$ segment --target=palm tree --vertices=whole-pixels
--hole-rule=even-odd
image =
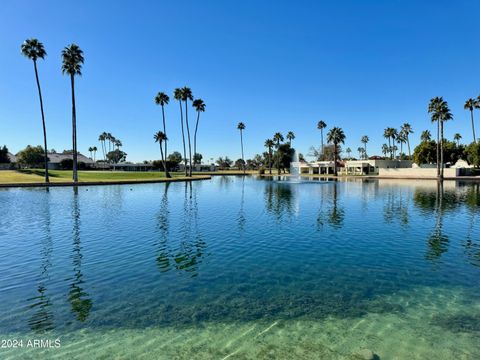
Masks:
[[[431,99],[428,109],[428,111],[431,115],[432,122],[436,122],[439,126],[439,133],[437,137],[441,146],[437,146],[437,175],[439,179],[443,179],[444,168],[443,157],[443,132],[444,122],[453,119],[453,117],[448,106],[448,102],[444,101],[442,97],[438,97]]]
[[[384,155],[385,158],[388,152],[389,152],[389,148],[387,144],[383,144],[382,147],[382,152]]]
[[[336,177],[338,174],[337,166],[338,150],[338,145],[340,144],[344,144],[346,136],[345,135],[342,129],[338,127],[333,127],[327,134],[327,140],[329,143],[333,143],[334,147],[334,173]]]
[[[457,146],[461,145],[459,143],[459,142],[462,138],[461,134],[457,133],[455,133],[453,138],[455,139],[453,140],[457,142]]]
[[[396,140],[399,145],[400,143],[400,155],[399,153],[400,161],[403,151],[403,144],[406,143],[406,136],[403,131],[402,129],[397,136],[397,138]]]
[[[77,162],[77,154],[78,156],[77,147],[76,117],[75,99],[74,82],[75,75],[82,76],[81,69],[84,62],[83,51],[75,44],[71,44],[63,49],[62,54],[62,73],[70,75],[71,84],[72,106],[72,131],[73,153],[73,181],[78,183]]]
[[[159,144],[161,154],[161,158],[164,168],[166,174],[167,174],[166,167],[166,161],[163,150],[162,143],[164,140],[165,142],[168,140],[166,135],[164,132],[160,131],[159,131],[154,134],[154,138],[155,142],[158,142]]]
[[[124,146],[123,145],[120,139],[115,139],[114,142],[114,146],[118,147],[117,148],[117,150],[120,150],[120,147]]]
[[[243,165],[243,171],[245,175],[245,167],[244,156],[243,139],[243,130],[246,128],[244,123],[243,122],[239,122],[237,126],[237,128],[240,132],[241,144],[241,150]]]
[[[168,104],[169,102],[169,96],[166,94],[162,92],[158,92],[154,100],[156,105],[160,105],[162,110],[163,130],[165,137],[167,136],[166,127],[165,114],[164,110],[164,106]],[[171,177],[166,166],[165,165],[164,171],[165,169],[165,175],[166,179]],[[165,155],[166,157],[168,153],[167,148],[167,141],[165,141]]]
[[[186,147],[184,130],[183,113],[182,101],[183,97],[183,90],[180,88],[176,88],[174,91],[174,99],[178,101],[179,102],[181,119],[181,128],[182,136],[183,148],[183,152],[184,156],[183,156],[185,164],[185,176],[189,175],[188,174],[187,164]]]
[[[327,124],[322,120],[320,120],[317,124],[317,130],[318,128],[321,132],[321,153],[323,156],[324,150],[323,131],[324,128],[326,128]]]
[[[99,135],[98,141],[101,143],[103,155],[104,161],[104,165],[106,162],[106,147],[105,142],[107,138],[107,134],[108,133],[104,132],[103,133]]]
[[[93,155],[93,160],[95,163],[96,159],[96,154],[97,150],[98,150],[96,146],[94,146],[92,147]]]
[[[39,79],[37,67],[37,59],[43,59],[47,54],[44,47],[42,43],[37,40],[37,39],[26,39],[21,46],[21,51],[24,56],[33,61],[37,87],[39,96],[40,106],[42,120],[44,143],[44,152],[45,182],[48,183],[49,181],[48,164],[48,154],[46,126],[43,105],[43,101]]]
[[[362,159],[364,158],[364,154],[365,150],[363,147],[358,147],[357,150],[359,154],[359,158]]]
[[[365,135],[366,136],[362,136],[361,141],[364,145],[364,154],[365,158],[369,157],[367,155],[367,148],[366,146],[369,141],[369,137]]]
[[[203,100],[201,99],[197,99],[193,101],[192,106],[196,109],[197,113],[197,117],[194,135],[194,155],[197,154],[196,149],[196,143],[198,127],[200,115],[200,113],[205,111],[205,108],[206,106]]]
[[[395,138],[397,133],[395,128],[387,127],[384,131],[384,135],[383,135],[388,141],[389,148],[390,152],[390,158],[393,159],[394,155],[392,144],[392,140],[394,141]]]
[[[280,167],[280,157],[279,159],[280,154],[279,152],[280,142],[283,142],[284,140],[284,139],[283,135],[279,132],[278,132],[274,134],[273,139],[276,144],[277,152],[276,151],[277,162],[277,166],[278,174],[280,175],[281,170]]]
[[[88,150],[90,153],[90,158],[94,159],[93,158],[93,154],[92,156],[93,148],[94,147],[89,147]]]
[[[264,144],[264,146],[268,148],[269,162],[269,170],[270,176],[272,173],[272,149],[275,144],[273,140],[271,139],[267,139]]]
[[[349,159],[351,158],[351,153],[352,151],[350,147],[347,147],[346,152]]]
[[[473,142],[476,143],[476,137],[475,133],[474,120],[473,113],[474,109],[479,109],[480,107],[480,96],[476,99],[471,98],[466,101],[464,105],[464,109],[467,110],[467,108],[470,112],[471,118],[471,122],[473,137]]]
[[[431,140],[431,134],[429,130],[424,130],[423,132],[422,130],[421,137],[421,141],[423,142],[427,142]]]
[[[182,88],[182,100],[185,101],[185,120],[187,131],[188,140],[189,154],[189,175],[191,178],[192,174],[192,158],[191,143],[191,139],[189,127],[188,114],[188,100],[193,101],[193,95],[191,89],[186,86]]]
[[[292,140],[296,139],[295,138],[295,136],[293,132],[291,131],[289,131],[286,136],[287,139],[290,146],[291,146]]]
[[[411,151],[409,139],[409,135],[413,133],[415,133],[414,132],[410,124],[408,123],[404,123],[401,128],[401,130],[405,136],[405,137],[407,144],[409,154],[409,158],[411,161]]]

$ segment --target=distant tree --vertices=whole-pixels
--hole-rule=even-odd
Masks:
[[[187,131],[188,142],[189,154],[189,160],[190,168],[189,166],[188,176],[192,177],[192,153],[191,140],[189,123],[188,114],[188,100],[193,101],[193,96],[192,91],[188,86],[187,88],[186,86],[182,88],[182,99],[185,103],[185,120]]]
[[[480,167],[480,143],[476,142],[473,142],[469,145],[468,145],[465,151],[466,156],[468,161],[470,165],[472,165],[476,167]]]
[[[359,156],[360,159],[364,159],[365,155],[365,149],[362,147],[358,147],[357,149]]]
[[[276,132],[273,137],[273,141],[275,142],[276,150],[277,148],[276,155],[276,162],[277,166],[278,174],[280,174],[281,170],[279,166],[281,162],[280,162],[278,158],[279,156],[278,150],[280,146],[280,143],[284,141],[284,139],[283,135],[279,132]]]
[[[40,146],[34,146],[28,145],[25,149],[21,150],[17,155],[16,160],[18,164],[29,167],[36,168],[40,166],[44,161],[44,149]]]
[[[176,164],[177,167],[183,160],[181,153],[177,151],[174,151],[174,152],[168,155],[167,159],[174,164]]]
[[[166,93],[162,92],[158,92],[154,100],[155,104],[161,106],[162,114],[163,130],[164,136],[165,134],[165,140],[167,137],[166,124],[164,108],[169,102],[169,97]],[[168,153],[168,149],[167,145],[168,141],[164,140],[164,150],[165,158]],[[171,177],[166,166],[165,167],[165,162],[166,160],[164,158],[164,165],[165,175],[168,179],[169,178]],[[162,158],[163,160],[163,155],[162,154]]]
[[[90,154],[90,158],[94,159],[93,158],[93,153],[92,155],[93,151],[93,147],[89,147],[88,150],[88,151]]]
[[[97,150],[98,150],[96,146],[94,146],[92,147],[93,155],[93,161],[96,161],[96,154]]]
[[[406,136],[403,132],[402,129],[398,134],[396,140],[396,141],[400,146],[400,159],[403,153],[403,144],[406,143]]]
[[[324,150],[323,130],[324,129],[325,129],[327,125],[323,120],[320,120],[317,124],[317,129],[319,129],[321,133],[321,154],[323,154]]]
[[[288,144],[291,146],[292,141],[295,139],[295,136],[293,132],[291,131],[289,131],[286,136],[287,140],[288,140]]]
[[[203,158],[202,154],[198,153],[194,153],[193,159],[193,163],[196,165],[202,164],[201,163]]]
[[[233,161],[228,158],[228,156],[224,157],[226,158],[220,157],[216,160],[217,165],[222,169],[230,168],[231,164],[232,166]]]
[[[8,154],[8,149],[5,144],[3,147],[0,147],[0,164],[5,163],[9,163],[11,162],[9,157]]]
[[[25,40],[21,47],[21,51],[23,55],[33,61],[34,69],[39,97],[43,131],[44,145],[44,156],[45,182],[49,183],[48,162],[48,157],[47,150],[48,152],[46,127],[42,95],[39,78],[37,67],[37,59],[43,59],[47,55],[44,46],[41,42],[33,38]]]
[[[365,159],[368,157],[367,152],[367,143],[369,142],[369,138],[366,134],[365,136],[362,136],[361,141],[364,145],[364,155]]]
[[[478,99],[471,98],[466,101],[464,105],[464,109],[470,111],[471,119],[471,124],[473,136],[473,142],[476,142],[475,128],[474,123],[474,119],[473,115],[474,109],[479,109],[480,107],[480,95]]]
[[[443,137],[444,122],[454,119],[448,107],[448,102],[444,101],[442,97],[437,97],[432,99],[431,99],[428,107],[428,111],[431,115],[431,121],[439,123],[440,134],[437,134],[437,138],[440,143],[439,151],[437,149],[437,154],[440,152],[440,158],[437,156],[437,175],[441,179],[443,178],[444,170],[444,154],[443,150],[444,146],[444,135]]]
[[[107,161],[111,163],[113,163],[124,162],[126,159],[127,153],[123,152],[122,150],[116,149],[107,153]]]
[[[246,166],[246,162],[242,159],[237,159],[234,164],[234,166],[238,169],[242,170],[242,169],[244,170]]]
[[[71,85],[72,107],[72,133],[73,151],[74,149],[73,158],[73,181],[78,183],[77,162],[78,162],[77,155],[77,142],[76,119],[75,94],[74,85],[74,79],[76,75],[81,76],[81,69],[84,62],[83,52],[76,44],[72,44],[62,50],[62,73],[70,75]]]
[[[282,169],[284,173],[286,173],[286,169],[290,169],[290,165],[293,160],[294,153],[295,151],[288,143],[284,143],[279,146],[277,150],[276,162],[276,166],[279,171],[279,175]]]
[[[327,136],[327,140],[328,142],[333,144],[334,146],[334,173],[336,177],[338,175],[337,162],[338,157],[339,153],[339,147],[338,149],[339,144],[344,144],[346,137],[343,131],[344,130],[339,127],[334,127],[328,132]]]
[[[424,130],[423,132],[422,130],[421,137],[421,141],[423,142],[427,142],[431,141],[431,134],[429,130]]]
[[[431,164],[436,162],[436,142],[431,140],[429,141],[423,141],[414,149],[413,160],[416,164],[420,165],[425,164]]]
[[[455,139],[453,140],[457,142],[457,146],[461,145],[459,143],[459,142],[462,138],[461,134],[457,133],[455,133],[453,138]]]
[[[168,177],[169,175],[167,167],[166,160],[164,155],[163,146],[163,142],[168,140],[166,135],[164,132],[160,131],[159,131],[154,134],[154,140],[159,143],[160,151],[161,155],[161,159],[163,163],[163,167],[165,172],[165,176]]]
[[[385,157],[386,157],[388,152],[389,152],[389,148],[387,144],[383,144],[382,147],[382,152],[384,156]]]
[[[243,138],[243,129],[244,131],[246,127],[244,123],[243,122],[239,122],[237,126],[237,128],[240,132],[241,148],[242,160],[244,160],[244,155]],[[243,171],[245,174],[245,167],[243,167]],[[245,164],[245,161],[242,162]]]

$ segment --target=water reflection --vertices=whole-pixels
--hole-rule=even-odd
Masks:
[[[238,224],[239,230],[242,234],[244,231],[246,220],[246,216],[244,210],[244,204],[245,184],[245,177],[242,177],[242,184],[241,195],[240,208],[237,219],[238,219]]]
[[[48,195],[48,188],[46,189],[47,196],[44,202],[44,207],[42,214],[44,217],[44,236],[41,241],[41,268],[40,275],[37,286],[37,292],[36,296],[26,300],[33,303],[29,306],[34,312],[28,321],[28,324],[32,331],[39,333],[45,332],[54,329],[54,318],[51,300],[47,289],[47,285],[49,278],[49,271],[52,265],[51,259],[52,255],[51,217],[50,208],[50,199]]]
[[[278,221],[282,220],[283,216],[292,216],[295,212],[294,194],[292,189],[293,187],[287,183],[283,184],[280,182],[276,182],[272,179],[267,178],[266,181],[264,193],[265,205],[267,212],[272,213]]]
[[[339,205],[338,196],[338,190],[339,184],[336,182],[328,185],[322,185],[322,188],[319,212],[317,218],[317,229],[321,228],[327,222],[332,228],[336,229],[340,229],[344,225],[345,211],[343,207]],[[325,195],[327,198],[327,204],[329,204],[327,209],[325,209],[324,200]]]
[[[179,235],[179,241],[169,245],[170,230],[169,232],[169,223],[170,213],[168,199],[168,185],[166,185],[159,212],[158,219],[158,231],[160,235],[158,254],[156,260],[158,268],[162,272],[166,272],[173,269],[188,273],[192,278],[198,275],[199,266],[205,253],[206,244],[199,229],[198,200],[197,195],[197,187],[193,187],[191,182],[184,183],[184,198],[182,210],[181,222],[177,228]]]
[[[435,209],[436,217],[434,230],[428,239],[428,247],[426,255],[426,259],[433,261],[438,260],[444,253],[448,251],[448,244],[449,240],[447,235],[443,232],[444,198],[444,186],[443,181],[439,181],[437,184],[436,198],[435,203]]]
[[[72,207],[72,211],[73,229],[72,233],[73,239],[73,246],[72,259],[74,276],[70,280],[72,281],[68,295],[68,299],[71,305],[71,310],[79,321],[83,322],[88,318],[92,305],[92,301],[89,297],[88,293],[84,291],[85,282],[83,278],[82,269],[82,249],[80,237],[80,212],[78,194],[78,187],[74,187],[74,191]]]

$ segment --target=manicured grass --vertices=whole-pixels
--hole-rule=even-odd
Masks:
[[[108,182],[131,181],[152,181],[165,179],[164,173],[156,171],[148,172],[101,171],[79,171],[79,182]],[[38,183],[44,182],[44,171],[37,169],[28,169],[24,170],[6,170],[0,171],[0,184]],[[72,182],[72,171],[56,170],[49,170],[50,182],[54,183],[67,182]],[[177,173],[172,173],[172,178],[179,179],[183,177],[183,174]]]

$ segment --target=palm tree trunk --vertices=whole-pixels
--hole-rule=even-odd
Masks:
[[[476,139],[475,130],[474,124],[473,109],[471,111],[471,122],[472,126],[473,138],[473,142],[476,143]]]
[[[166,164],[166,158],[168,153],[167,150],[167,143],[168,139],[166,129],[166,123],[165,118],[164,107],[162,104],[161,109],[162,107],[162,112],[163,128],[166,139],[165,140],[165,159],[164,164],[165,176],[166,178],[170,178],[171,177],[168,171]]]
[[[75,75],[71,74],[71,80],[72,102],[72,131],[73,153],[73,181],[78,183],[77,162],[77,144],[76,123],[76,111],[75,102],[74,81],[74,76]]]
[[[244,157],[243,140],[243,132],[240,128],[241,145],[242,160],[243,162],[242,166],[243,168],[243,172],[245,175],[245,164]]]
[[[443,131],[444,127],[443,125],[443,121],[440,121],[441,136],[440,141],[440,167],[441,165],[440,179],[443,179],[444,175],[444,160],[443,141]]]
[[[391,139],[392,138],[388,137],[389,149],[390,155],[391,160],[392,158],[392,152],[391,143]]]
[[[273,149],[269,148],[269,174],[272,175],[272,150]]]
[[[367,143],[364,144],[365,155],[365,159],[367,159]]]
[[[192,162],[191,143],[191,138],[189,129],[188,114],[188,100],[189,99],[185,100],[185,119],[187,130],[188,141],[189,153],[189,165],[190,163],[189,172],[188,174],[191,178],[192,174]]]
[[[324,148],[323,133],[323,128],[319,130],[321,130],[321,154],[323,157],[324,153]]]
[[[437,177],[440,177],[440,120],[437,120],[437,139],[436,150],[437,162],[436,166],[437,170]]]
[[[183,149],[184,156],[185,170],[185,176],[188,176],[187,161],[188,161],[186,155],[186,148],[184,130],[183,119],[183,115],[182,100],[179,100],[181,117],[181,129],[182,133]]]
[[[194,136],[194,157],[195,157],[197,153],[196,150],[196,141],[198,128],[200,113],[200,111],[197,111],[197,117],[195,129]]]
[[[44,115],[43,102],[41,90],[38,73],[37,69],[36,60],[33,61],[34,67],[36,79],[37,86],[39,95],[40,105],[42,120],[43,131],[44,143],[44,157],[45,177],[45,182],[49,184],[48,162],[48,158],[47,137],[45,119]]]
[[[338,175],[337,164],[337,145],[338,144],[334,143],[334,175],[336,176]]]
[[[164,158],[164,155],[161,141],[159,141],[159,145],[160,149],[162,162],[164,166],[165,173],[167,174],[166,167],[166,162]]]
[[[400,149],[399,160],[401,160],[401,158],[403,151],[403,142],[400,142]]]

